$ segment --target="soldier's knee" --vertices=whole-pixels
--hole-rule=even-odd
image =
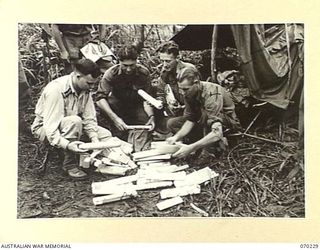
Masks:
[[[62,123],[63,122],[66,124],[78,125],[82,125],[82,120],[79,116],[75,115],[71,115],[73,116],[67,116],[62,119]]]
[[[98,134],[99,140],[102,140],[110,138],[112,135],[110,131],[102,127],[98,126]]]
[[[75,115],[71,115],[73,116],[67,116],[62,119],[60,126],[63,132],[64,131],[70,131],[70,129],[75,130],[80,132],[82,129],[82,120],[79,116]]]

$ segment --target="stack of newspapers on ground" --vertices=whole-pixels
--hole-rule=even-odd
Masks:
[[[93,204],[98,205],[131,198],[138,196],[138,192],[144,190],[159,190],[161,201],[155,204],[160,211],[175,206],[184,202],[182,197],[187,195],[200,194],[201,190],[201,185],[208,183],[214,178],[219,175],[208,167],[195,171],[190,170],[189,165],[179,165],[171,164],[171,155],[181,148],[181,144],[170,145],[164,141],[152,142],[150,150],[132,153],[132,145],[121,140],[120,147],[110,147],[106,150],[94,151],[91,155],[83,156],[80,162],[83,167],[88,167],[93,164],[100,173],[110,175],[123,176],[102,182],[92,182],[92,192],[95,196],[93,199]],[[201,213],[205,212],[191,204],[194,209]],[[126,173],[135,173],[130,175]]]

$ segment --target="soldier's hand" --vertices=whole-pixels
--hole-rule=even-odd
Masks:
[[[127,126],[125,122],[120,118],[119,117],[114,120],[114,124],[117,128],[118,129],[121,131],[123,131],[127,130]]]
[[[216,122],[211,125],[211,130],[215,133],[221,137],[223,136],[223,131],[221,122]]]
[[[64,60],[68,61],[70,64],[70,58],[69,53],[65,50],[63,51],[61,51],[60,55],[61,53],[61,59]]]
[[[70,142],[67,146],[67,149],[73,152],[78,153],[82,153],[87,151],[88,150],[81,149],[80,150],[79,145],[82,144],[84,143],[80,141],[72,141],[74,142]]]
[[[174,136],[167,138],[166,141],[168,144],[175,144],[177,141],[177,137],[175,136]]]
[[[150,127],[149,131],[153,131],[155,127],[155,118],[153,114],[149,119],[147,123],[144,125],[151,125],[151,129]]]
[[[183,158],[189,155],[190,155],[190,153],[194,151],[194,148],[190,145],[184,145],[186,144],[182,145],[180,149],[175,153],[171,156],[174,158]]]

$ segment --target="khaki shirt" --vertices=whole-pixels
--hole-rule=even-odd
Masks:
[[[134,73],[131,75],[124,74],[126,73],[121,70],[120,64],[117,64],[107,70],[101,80],[98,88],[96,100],[98,101],[101,99],[107,99],[110,93],[120,101],[124,104],[129,106],[137,104],[142,104],[144,100],[138,95],[137,90],[141,89],[145,91],[150,94],[151,85],[150,74],[147,68],[141,65],[137,64]]]
[[[215,122],[219,121],[220,122],[228,127],[232,127],[236,128],[240,126],[238,119],[235,113],[235,106],[233,102],[229,93],[221,86],[215,83],[199,81],[201,82],[192,86],[192,88],[187,91],[185,98],[186,103],[185,114],[187,120],[194,122],[198,122],[205,114],[207,126],[211,126]]]
[[[182,95],[179,92],[179,90],[177,82],[177,78],[183,69],[188,68],[192,68],[196,70],[196,68],[193,64],[181,61],[182,60],[177,59],[177,64],[176,71],[172,73],[163,71],[162,70],[161,75],[159,81],[159,86],[157,87],[156,98],[165,102],[166,88],[166,84],[169,84],[172,90],[175,97],[180,104],[184,104],[184,99]]]
[[[56,79],[49,83],[44,89],[39,99],[35,109],[36,117],[31,127],[33,134],[38,135],[40,140],[44,140],[45,136],[51,145],[57,147],[66,148],[69,141],[61,136],[59,129],[59,125],[64,117],[69,116],[76,115],[82,118],[83,129],[90,139],[99,136],[97,135],[98,127],[96,117],[96,113],[93,101],[89,91],[83,91],[78,96],[72,84],[72,79],[71,77],[73,73]],[[44,131],[44,133],[36,133],[41,127]]]

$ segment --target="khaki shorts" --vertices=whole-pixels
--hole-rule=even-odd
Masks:
[[[70,60],[79,59],[82,57],[80,50],[82,48],[90,41],[91,37],[90,33],[82,36],[77,36],[63,35],[63,41],[66,48],[69,54]]]

